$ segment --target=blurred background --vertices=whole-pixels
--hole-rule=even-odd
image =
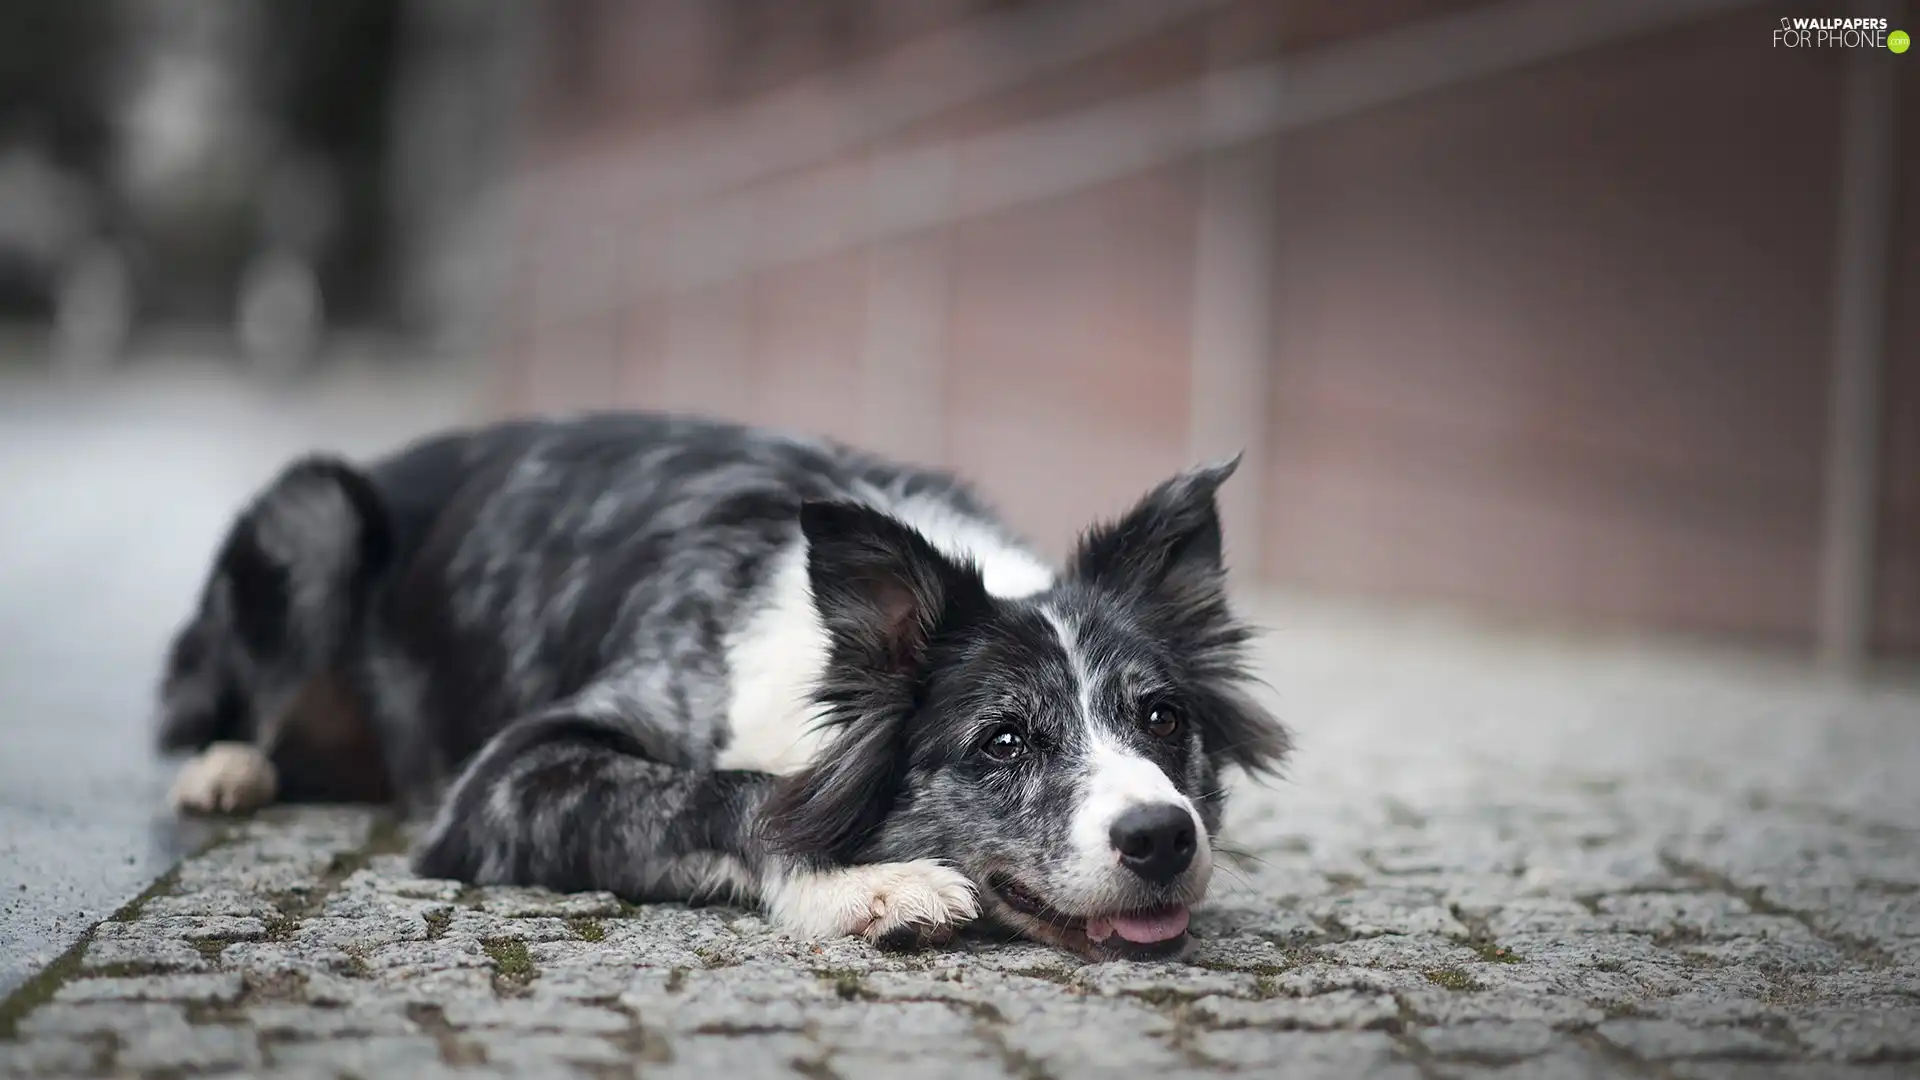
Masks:
[[[0,0],[0,497],[0,676],[7,812],[32,816],[75,801],[58,764],[84,745],[98,783],[150,811],[144,720],[161,641],[185,611],[227,513],[290,454],[316,445],[368,452],[463,418],[615,407],[693,410],[816,431],[969,474],[1049,551],[1186,462],[1245,449],[1246,463],[1227,494],[1231,555],[1242,586],[1287,595],[1770,652],[1859,673],[1920,658],[1920,324],[1920,197],[1920,54],[1774,43],[1782,18],[1867,15],[1905,26],[1900,3],[1762,4],[1715,0],[862,0]]]
[[[1233,509],[1237,563],[1248,581],[1588,624],[1735,638],[1859,659],[1920,653],[1920,332],[1894,315],[1920,296],[1920,61],[1876,49],[1776,48],[1771,31],[1802,9],[1716,0],[1394,0],[1360,5],[1318,0],[552,0],[509,6],[442,0],[9,0],[0,49],[0,259],[13,379],[85,374],[102,395],[184,357],[259,376],[431,367],[474,386],[477,414],[624,406],[700,410],[824,432],[972,474],[1048,547],[1192,458],[1246,449]],[[282,409],[304,393],[283,383],[262,405]]]

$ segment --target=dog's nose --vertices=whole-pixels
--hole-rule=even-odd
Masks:
[[[1149,881],[1163,883],[1169,881],[1187,869],[1195,853],[1197,836],[1192,814],[1183,807],[1170,802],[1133,807],[1119,815],[1110,829],[1110,843],[1119,852],[1122,863],[1135,873]]]

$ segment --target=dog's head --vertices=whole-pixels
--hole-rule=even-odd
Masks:
[[[1242,652],[1250,633],[1231,616],[1224,594],[1221,533],[1215,493],[1238,459],[1185,472],[1156,488],[1120,520],[1088,531],[1054,587],[1024,598],[992,597],[976,569],[944,557],[923,536],[879,511],[847,504],[808,504],[802,511],[815,602],[831,640],[831,657],[818,694],[824,718],[838,733],[809,769],[789,779],[766,808],[766,836],[778,851],[841,860],[945,859],[977,883],[987,917],[1033,938],[1091,957],[1166,956],[1185,948],[1188,910],[1208,889],[1224,798],[1221,773],[1232,764],[1257,773],[1276,769],[1289,749],[1285,729],[1246,694]]]

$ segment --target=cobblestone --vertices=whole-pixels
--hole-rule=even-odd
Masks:
[[[190,1069],[204,1071],[251,1068],[258,1065],[260,1056],[255,1035],[250,1029],[221,1025],[196,1025],[178,1029],[144,1029],[125,1034],[116,1056],[116,1064],[120,1069],[138,1072],[153,1072]]]
[[[1559,1044],[1561,1036],[1549,1025],[1535,1021],[1495,1022],[1423,1029],[1417,1033],[1418,1040],[1437,1057],[1496,1061],[1519,1060],[1543,1053]]]
[[[120,978],[105,977],[76,981],[60,988],[54,1000],[63,1002],[130,1001],[177,1002],[199,1004],[231,1004],[239,999],[244,989],[244,979],[236,972]]]
[[[1859,1061],[1890,1060],[1920,1060],[1920,1000],[1908,1007],[1869,1011],[1822,1012],[1793,1018],[1791,1026],[1802,1042],[1817,1056]]]
[[[1704,1057],[1769,1059],[1787,1056],[1789,1048],[1784,1042],[1749,1028],[1691,1025],[1669,1020],[1620,1019],[1604,1022],[1597,1030],[1601,1038],[1621,1049],[1640,1057],[1652,1060]]]
[[[1057,1080],[1115,1075],[1345,1077],[1789,1078],[1910,1076],[1920,1065],[1920,740],[1920,693],[1851,688],[1752,663],[1504,644],[1322,620],[1275,620],[1266,676],[1300,730],[1301,753],[1287,783],[1241,788],[1212,902],[1195,915],[1196,950],[1182,963],[1088,965],[1037,945],[973,939],[923,954],[881,953],[858,941],[799,942],[737,908],[627,905],[611,895],[475,888],[408,875],[401,834],[365,809],[278,809],[238,824],[7,1001],[0,1014],[0,1078],[104,1075],[735,1077]]]

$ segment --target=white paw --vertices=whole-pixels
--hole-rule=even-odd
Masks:
[[[242,813],[270,803],[277,791],[277,774],[271,763],[257,747],[247,743],[221,742],[211,745],[183,766],[172,788],[171,801],[177,810],[207,813]]]
[[[906,929],[936,935],[979,914],[974,886],[966,877],[932,859],[907,862],[856,866],[816,872],[789,872],[771,885],[768,906],[774,920],[799,937],[819,939],[858,934],[875,942]]]

